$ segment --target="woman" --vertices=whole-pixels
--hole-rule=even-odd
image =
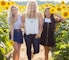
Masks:
[[[42,28],[42,23],[43,25],[42,21],[43,23],[42,19],[43,21],[41,13],[40,14],[37,10],[37,5],[35,1],[29,1],[27,8],[27,13],[24,13],[22,16],[22,21],[24,25],[24,32],[25,30],[24,35],[27,49],[27,52],[28,60],[31,60],[31,55],[38,53],[39,51],[39,39],[41,34]],[[33,52],[31,50],[32,46],[31,48],[32,45],[33,43],[33,47],[34,51],[33,54],[30,54]]]
[[[51,46],[52,48],[55,44],[54,35],[55,26],[56,22],[60,22],[59,21],[63,22],[64,20],[64,18],[56,14],[52,14],[50,13],[50,9],[51,8],[47,7],[44,12],[44,22],[43,29],[40,40],[40,44],[44,46],[45,54],[45,60],[48,60],[48,54]],[[53,16],[57,16],[57,18],[56,18]]]
[[[18,13],[18,8],[15,6],[11,6],[10,11],[8,22],[10,27],[10,39],[14,41],[14,49],[13,56],[13,60],[19,60],[20,53],[20,49],[21,45],[23,42],[23,37],[21,29],[21,17]]]

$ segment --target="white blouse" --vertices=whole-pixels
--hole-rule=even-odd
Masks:
[[[38,18],[28,18],[26,17],[25,21],[25,25],[26,35],[33,34],[38,34],[38,30],[39,26]]]
[[[45,22],[47,23],[51,23],[51,19],[49,18],[45,18]]]
[[[20,29],[21,23],[21,17],[22,16],[18,15],[18,19],[17,20],[14,24],[14,29]],[[10,19],[9,17],[8,22],[10,25]]]

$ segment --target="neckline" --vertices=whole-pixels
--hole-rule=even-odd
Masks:
[[[49,18],[44,18],[47,19],[51,19]]]

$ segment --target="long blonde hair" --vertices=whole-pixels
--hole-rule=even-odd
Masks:
[[[18,7],[14,5],[10,7],[9,11],[9,15],[10,23],[10,27],[13,27],[15,22],[16,22],[16,19],[13,17],[12,12],[12,8],[17,8],[18,10]]]
[[[30,7],[32,3],[35,3],[36,9],[35,7],[34,15],[35,19],[37,17],[38,7],[36,1],[29,1],[27,5],[27,10],[26,8],[27,16],[28,17],[30,18],[31,10],[30,12]]]

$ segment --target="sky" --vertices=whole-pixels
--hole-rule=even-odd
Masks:
[[[47,0],[50,1],[61,2],[62,0]],[[29,1],[27,0],[10,0],[13,1]],[[66,4],[69,0],[64,0],[66,2]],[[46,0],[38,0],[41,1],[48,1]],[[7,1],[9,0],[5,0]]]

